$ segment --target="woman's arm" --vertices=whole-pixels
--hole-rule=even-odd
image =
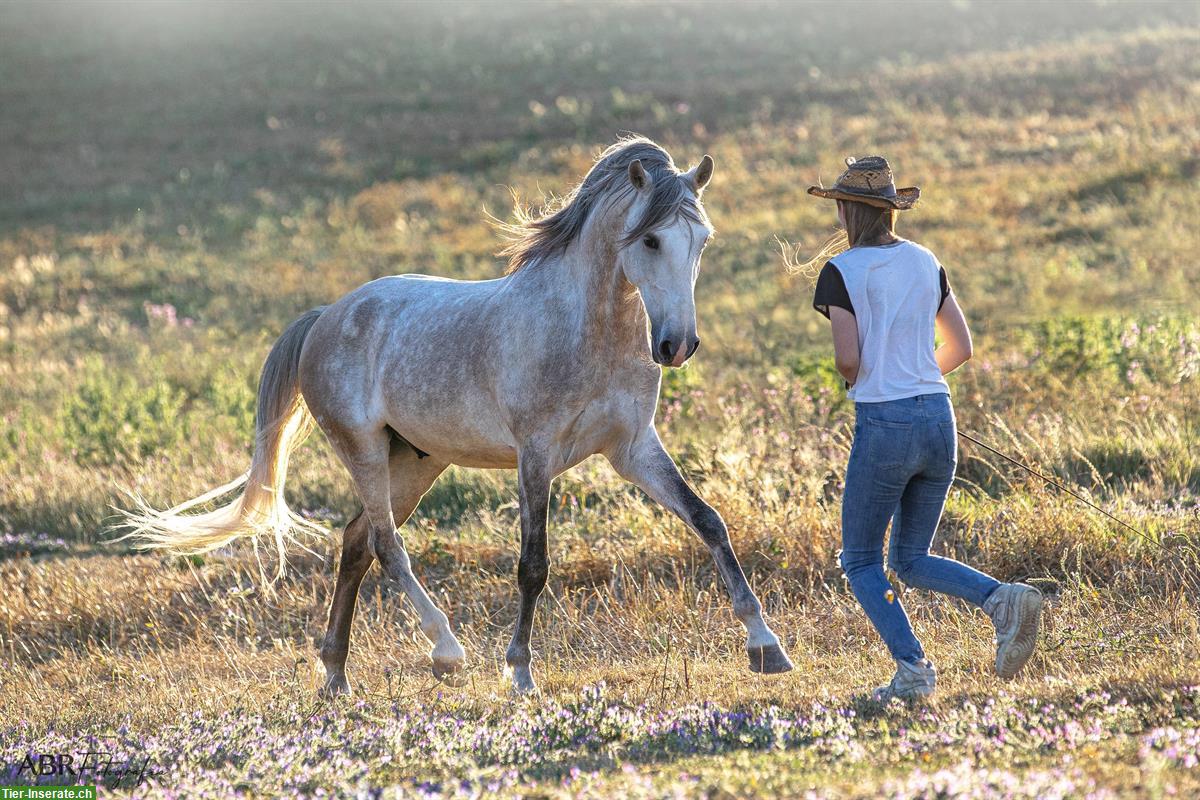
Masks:
[[[954,371],[972,357],[973,351],[970,330],[955,296],[952,292],[946,298],[935,319],[936,330],[944,342],[935,352],[935,357],[940,370],[944,375]]]
[[[853,385],[856,381],[860,366],[860,355],[857,323],[855,315],[846,309],[831,305],[828,309],[832,327],[835,355],[835,362],[837,370],[849,384]]]

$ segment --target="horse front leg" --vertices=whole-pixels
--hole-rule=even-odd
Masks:
[[[549,564],[546,529],[550,487],[552,478],[545,454],[536,448],[523,448],[518,457],[519,500],[521,523],[521,549],[517,573],[520,595],[518,614],[512,639],[506,653],[507,668],[514,691],[524,694],[533,692],[537,689],[530,667],[532,656],[530,641],[536,603],[547,582]]]
[[[653,499],[671,511],[699,536],[710,551],[732,600],[733,612],[747,630],[746,648],[752,672],[779,673],[791,670],[793,666],[781,646],[778,638],[763,619],[761,603],[751,589],[732,547],[726,526],[719,514],[699,497],[683,478],[675,464],[662,445],[654,428],[650,426],[624,448],[607,455],[609,460],[622,477],[640,487]]]

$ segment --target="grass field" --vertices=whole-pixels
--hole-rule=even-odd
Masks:
[[[307,795],[606,797],[1186,797],[1200,795],[1200,235],[1200,15],[1194,3],[641,5],[193,5],[76,3],[0,5],[0,725],[1,782],[28,783],[27,754],[105,752],[148,766],[150,783],[111,773],[102,796],[189,797]],[[349,665],[353,700],[318,702],[320,640],[336,573],[337,535],[291,557],[288,576],[267,592],[250,547],[187,560],[137,554],[104,541],[124,487],[162,508],[236,477],[249,461],[257,374],[271,342],[294,316],[377,276],[412,271],[475,279],[501,274],[500,240],[485,216],[511,217],[513,192],[535,205],[570,188],[620,131],[653,135],[683,164],[710,152],[718,167],[704,202],[717,229],[696,290],[703,349],[685,369],[664,372],[658,430],[684,471],[728,524],[738,553],[797,669],[768,679],[746,671],[740,633],[705,548],[596,458],[556,480],[551,505],[551,575],[533,635],[540,696],[511,699],[500,669],[515,613],[518,528],[514,475],[452,469],[432,488],[405,531],[418,573],[467,646],[470,666],[461,687],[434,682],[414,615],[373,567],[362,588]],[[1004,579],[1037,583],[1050,597],[1040,652],[1019,679],[1003,685],[990,674],[991,626],[977,609],[917,590],[902,595],[941,677],[939,698],[920,707],[874,705],[867,690],[890,677],[891,664],[838,570],[840,490],[853,421],[806,278],[786,272],[777,237],[809,254],[833,231],[833,209],[803,191],[836,175],[843,156],[880,151],[924,197],[899,230],[937,251],[976,333],[975,359],[951,378],[960,428],[1049,472],[1139,529],[1129,531],[966,442],[936,546]],[[292,460],[290,501],[337,532],[358,510],[349,480],[318,433]]]

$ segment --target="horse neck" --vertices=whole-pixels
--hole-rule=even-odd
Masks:
[[[647,348],[646,317],[644,308],[634,288],[617,265],[617,244],[619,225],[603,219],[598,223],[588,222],[577,240],[573,242],[558,256],[530,266],[512,275],[524,292],[534,296],[542,295],[555,306],[565,301],[573,306],[583,336],[589,344],[584,350],[601,358],[617,353],[636,352]],[[539,302],[535,307],[547,307]]]
[[[625,277],[617,262],[618,241],[621,227],[620,220],[614,216],[586,223],[578,240],[568,247],[562,258],[563,271],[572,285],[578,288],[585,330],[596,346],[608,341],[618,349],[645,348],[647,339],[645,310],[635,288]]]

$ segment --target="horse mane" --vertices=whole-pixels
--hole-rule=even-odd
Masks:
[[[508,274],[560,254],[579,237],[588,218],[601,204],[605,207],[635,191],[628,177],[629,164],[638,159],[652,181],[652,193],[642,217],[620,241],[620,246],[625,246],[681,214],[696,222],[707,223],[707,218],[687,180],[682,178],[669,153],[650,139],[640,136],[622,137],[602,152],[583,180],[566,196],[553,201],[536,216],[518,203],[515,209],[516,222],[496,224],[509,243],[497,254],[508,258]]]

